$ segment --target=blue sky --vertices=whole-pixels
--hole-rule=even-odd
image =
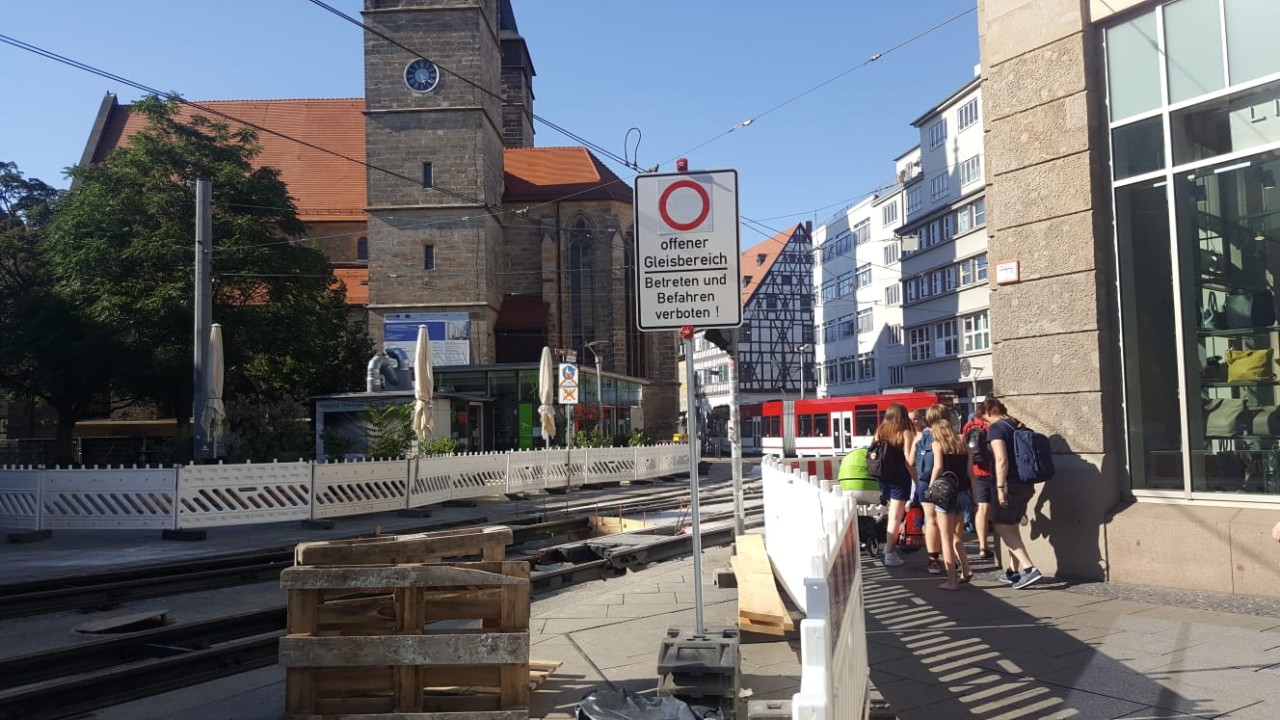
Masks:
[[[919,141],[910,122],[970,79],[979,56],[975,12],[773,111],[765,112],[976,4],[973,0],[797,0],[783,4],[758,0],[632,0],[513,0],[517,21],[533,56],[536,113],[622,156],[627,129],[640,127],[639,164],[673,170],[672,158],[753,117],[760,119],[689,154],[691,169],[736,168],[739,172],[741,214],[776,228],[807,219],[820,221],[892,177],[892,159]],[[196,100],[363,96],[362,31],[305,0],[61,0],[7,4],[0,32],[135,81]],[[0,74],[11,102],[0,116],[0,160],[16,162],[26,175],[63,187],[62,168],[78,162],[103,93],[114,90],[124,102],[140,96],[133,88],[0,44]],[[547,127],[538,126],[537,146],[578,144]],[[328,0],[344,12],[358,14],[362,0]],[[758,232],[743,228],[744,247],[762,239]]]

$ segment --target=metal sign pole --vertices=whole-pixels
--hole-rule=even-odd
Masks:
[[[684,337],[684,351],[686,370],[686,407],[688,438],[690,445],[690,466],[691,512],[692,523],[691,527],[694,576],[695,627],[695,637],[704,637],[702,578],[702,547],[700,527],[698,456],[700,448],[695,394],[694,343],[693,328],[690,327],[681,332]]]

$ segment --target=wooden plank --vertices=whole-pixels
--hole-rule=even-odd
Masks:
[[[507,633],[457,633],[434,635],[346,637],[313,637],[290,634],[280,640],[279,664],[285,668],[308,667],[363,667],[387,665],[488,664],[528,663],[529,637],[527,632]]]
[[[449,557],[479,555],[488,560],[501,560],[505,555],[505,547],[513,541],[510,527],[496,526],[484,528],[468,528],[434,532],[299,544],[295,550],[295,565],[308,566],[403,564],[422,563]]]
[[[421,669],[417,664],[400,666],[395,669],[395,711],[400,712],[417,712],[424,710],[422,688]],[[423,631],[425,623],[425,609],[421,599],[421,588],[402,588],[396,590],[396,608],[399,614],[398,620],[400,636],[420,635]]]
[[[561,666],[563,662],[557,661],[540,661],[534,660],[529,663],[529,684],[531,690],[535,690]]]
[[[730,559],[738,584],[739,628],[745,630],[757,630],[761,625],[781,627],[784,632],[793,628],[793,623],[779,593],[771,564],[765,549],[763,536],[756,534],[745,534],[736,537],[736,554]]]
[[[337,715],[362,716],[373,714],[385,713],[389,714],[394,713],[394,697],[389,694],[381,697],[317,698],[315,715],[327,718]],[[403,717],[399,714],[394,714],[390,717]]]
[[[315,705],[315,692],[316,688],[314,670],[310,668],[289,668],[286,673],[286,712],[291,713],[311,713],[318,712]],[[288,593],[287,626],[290,633],[310,634],[316,632],[318,617],[318,592],[306,590],[295,590]]]
[[[526,583],[521,585],[508,585],[501,588],[501,604],[500,627],[505,631],[527,631],[529,627],[531,608],[530,585]],[[528,659],[527,653],[524,661],[519,664],[503,666],[501,670],[501,708],[507,708],[528,705],[530,693]]]
[[[528,583],[528,563],[521,561],[501,561],[489,563],[424,564],[380,566],[293,567],[282,570],[281,587],[291,590],[314,589],[361,589],[411,587],[493,586]]]
[[[394,668],[387,666],[380,667],[352,668],[323,668],[315,669],[315,681],[320,693],[325,697],[340,697],[361,694],[383,694],[390,696],[394,690]]]
[[[739,617],[738,624],[740,630],[750,632],[779,636],[786,636],[788,629],[779,624],[769,623],[758,623],[747,618]]]

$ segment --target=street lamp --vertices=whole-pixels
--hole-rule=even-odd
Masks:
[[[803,344],[795,347],[794,351],[801,353],[799,361],[800,371],[800,382],[799,397],[802,401],[805,396],[805,382],[804,353],[810,350],[812,346],[809,344]]]
[[[603,424],[603,418],[604,414],[603,407],[602,381],[601,368],[601,358],[595,347],[601,345],[607,345],[609,342],[602,340],[585,343],[585,347],[592,352],[595,362],[597,374],[596,382],[597,386],[598,416],[598,421],[597,428],[600,438],[604,439]]]

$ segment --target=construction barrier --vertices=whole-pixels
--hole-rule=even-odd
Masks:
[[[798,472],[790,460],[767,457],[761,462],[764,491],[766,549],[786,592],[807,615],[800,625],[802,673],[800,692],[793,695],[792,720],[851,720],[869,716],[869,681],[860,566],[860,542],[858,536],[857,507],[852,498],[841,491],[837,483],[817,479],[805,472]]]
[[[0,465],[0,527],[18,530],[77,529],[194,529],[349,516],[425,506],[451,500],[563,488],[590,483],[646,480],[688,471],[690,446],[666,444],[623,448],[590,448],[443,455],[380,461],[255,463],[206,465],[61,468]]]

